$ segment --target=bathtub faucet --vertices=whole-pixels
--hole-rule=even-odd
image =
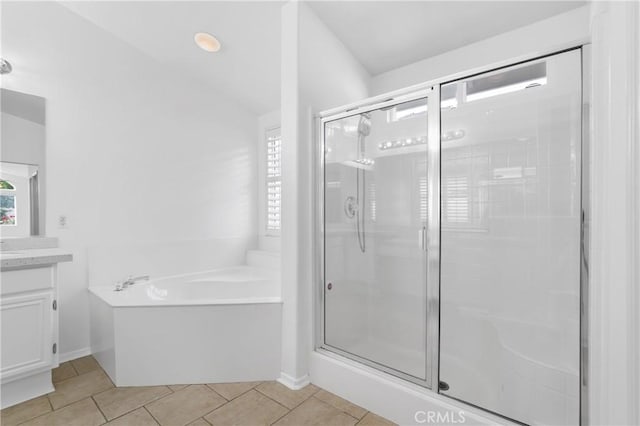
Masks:
[[[144,276],[132,277],[134,276],[130,276],[122,283],[123,288],[126,288],[134,284],[139,281],[148,281],[150,277],[148,276],[150,275],[142,275]]]

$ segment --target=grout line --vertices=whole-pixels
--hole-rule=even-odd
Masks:
[[[73,363],[73,360],[70,360],[66,362],[68,362],[72,369],[76,374],[77,375],[73,377],[76,377],[80,375],[78,371]]]
[[[175,393],[183,389],[187,389],[185,388],[188,387],[188,385],[187,385],[184,387],[177,390],[172,389],[171,386],[176,386],[175,384],[173,385],[162,385],[165,386],[169,389],[170,393],[171,394]]]
[[[294,410],[289,408],[288,407],[266,394],[261,391],[258,388],[259,385],[256,385],[253,389],[268,399],[280,406],[284,408],[286,411],[283,415],[278,418],[271,423],[270,424],[272,425],[276,423],[281,419],[286,416]],[[267,382],[261,382],[261,384],[264,383],[269,383]],[[295,408],[298,406],[294,407]]]
[[[281,420],[281,419],[285,417],[293,411],[291,410],[286,407],[285,407],[281,404],[280,404],[276,401],[273,401],[284,407],[286,410],[286,412],[281,416],[269,424],[271,424],[272,425],[276,423]]]
[[[269,399],[287,410],[287,412],[289,412],[293,410],[285,406],[281,403],[266,395],[261,393],[261,394]]]
[[[220,409],[229,404],[229,400],[228,402],[224,397],[221,398],[225,399],[225,402],[212,410],[204,414],[203,414],[202,418],[204,419],[204,417],[209,415],[210,414],[211,414],[219,409]],[[208,420],[207,423],[209,423]],[[205,420],[206,422],[206,419]]]
[[[133,412],[143,407],[147,404],[149,404],[159,400],[167,396],[171,395],[171,390],[166,385],[165,387],[168,391],[169,389],[169,393],[164,394],[148,401],[125,412],[117,416],[112,419],[108,420],[110,422]],[[114,388],[111,388],[99,393],[92,396],[92,398],[97,395],[113,390]],[[102,412],[102,410],[96,400],[94,400]],[[106,418],[107,416],[103,414]],[[117,386],[115,389],[118,389]]]
[[[225,400],[225,403],[222,405],[224,405],[234,399],[236,398],[228,399],[219,393],[208,384],[204,384],[206,388],[210,390]]]
[[[46,397],[49,403],[51,410],[51,412],[55,411],[55,410],[49,397],[49,394],[46,394]],[[54,386],[54,393],[55,391],[55,384]]]
[[[168,390],[169,390],[169,392],[165,394],[159,396],[141,405],[142,406],[149,404],[153,402],[158,401],[164,398],[165,397],[169,396],[172,394],[171,389],[167,386],[164,387]]]
[[[311,396],[325,403],[338,410],[354,418],[359,422],[369,411],[364,409],[364,408],[346,399],[332,393],[321,388],[318,388],[320,389]],[[320,391],[324,391],[332,395],[345,401],[351,405],[362,409],[366,412],[359,418],[345,410],[338,407],[328,402],[321,399],[316,396]]]
[[[74,403],[78,402],[87,398],[93,398],[93,396],[115,388],[117,388],[105,373],[105,375],[109,381],[109,382],[112,386],[109,388],[103,389],[97,392],[88,394],[81,398],[81,399],[68,402],[66,404],[62,405],[59,407],[54,409],[53,411],[57,411]],[[51,406],[53,407],[51,400],[49,400]],[[94,371],[96,370],[91,370]],[[75,376],[78,377],[80,376]]]
[[[170,392],[161,396],[158,397],[150,401],[145,402],[145,403],[141,406],[146,407],[146,405],[160,401],[176,393],[176,391],[172,391],[168,386],[166,386],[169,390]],[[181,389],[180,390],[186,389],[186,387]]]
[[[113,388],[111,388],[105,389],[95,393],[93,393],[89,396],[93,397],[102,394],[111,390],[115,388],[114,386]],[[96,402],[97,404],[97,401]]]
[[[206,386],[215,392],[223,398],[229,402],[230,402],[236,399],[252,390],[255,390],[255,388],[265,382],[256,382],[258,383],[240,394],[230,399],[228,399],[222,395],[210,386],[209,385],[211,384],[206,384]],[[213,383],[210,385],[223,384],[227,384],[225,383]],[[239,382],[237,383],[241,383],[243,382]]]
[[[25,423],[30,422],[41,417],[54,413],[55,410],[54,410],[46,413],[44,413],[26,420],[19,422],[18,425],[21,425]]]
[[[97,402],[95,400],[92,395],[90,398],[96,407],[103,417],[105,421],[104,420],[103,424],[109,422],[109,421]]]
[[[142,407],[149,414],[155,422],[159,425],[161,424],[153,415],[148,409],[145,404],[145,406]]]
[[[276,402],[279,402],[267,394],[263,391],[258,388],[261,385],[257,385],[254,389],[256,390],[265,396]],[[306,398],[301,402],[295,406],[291,408],[289,408],[285,406],[285,408],[292,410],[312,396],[311,394],[310,396]],[[300,390],[291,390],[287,388],[286,389],[288,390],[295,393],[299,391]],[[260,384],[267,383],[275,383],[280,384],[277,382],[263,382]],[[284,404],[280,403],[279,404],[284,406]]]
[[[119,415],[118,416],[113,418],[107,421],[110,422],[114,421],[131,413],[134,411],[135,411],[143,407],[138,407],[133,410],[127,412]]]
[[[246,394],[252,390],[254,390],[257,385],[256,385],[252,387],[244,392],[243,392],[230,400],[228,401],[232,401]]]
[[[16,424],[16,425],[20,425],[28,422],[48,414],[50,414],[54,411],[50,401],[49,402],[49,406],[50,404],[51,411],[44,413],[40,414],[40,415],[23,420]],[[7,407],[7,408],[0,410],[0,413],[8,408],[12,408],[11,407]],[[25,401],[23,402],[27,402],[38,398],[40,397],[37,397],[30,400]],[[44,396],[48,399],[48,395],[46,394],[42,396]],[[0,424],[1,426],[2,422],[0,419]],[[17,405],[21,404],[20,402],[19,404],[15,404]]]
[[[281,416],[269,424],[272,425],[276,423],[288,415],[293,411],[291,410],[287,409],[287,411]]]

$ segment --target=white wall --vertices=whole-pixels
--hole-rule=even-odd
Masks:
[[[292,1],[283,6],[282,23],[282,87],[283,193],[281,245],[282,259],[283,329],[283,344],[282,381],[289,386],[298,386],[308,380],[309,366],[309,355],[312,349],[312,323],[311,294],[313,263],[312,259],[313,203],[313,151],[316,146],[313,115],[324,109],[356,101],[368,97],[369,75],[348,50],[305,4]]]
[[[149,273],[153,275],[195,268],[206,269],[225,263],[243,263],[245,249],[257,245],[255,131],[258,119],[218,94],[167,70],[130,46],[55,3],[2,3],[2,55],[11,59],[15,70],[2,81],[9,89],[41,95],[47,99],[48,235],[59,237],[61,247],[73,251],[74,261],[59,267],[60,321],[60,349],[62,354],[82,350],[89,346],[89,319],[86,287],[90,278],[100,284],[131,274]],[[68,216],[68,229],[57,229],[58,215]],[[139,268],[127,260],[133,256],[145,261]],[[89,270],[90,256],[93,268]]]
[[[370,75],[345,46],[328,28],[306,4],[302,4],[299,9],[299,43],[298,54],[299,86],[301,101],[313,109],[314,113],[360,100],[369,97]]]
[[[444,77],[448,77],[452,80],[473,73],[475,69],[490,65],[499,66],[512,64],[521,60],[577,46],[589,41],[590,35],[589,6],[585,6],[512,31],[505,33],[396,69],[373,77],[371,81],[371,94],[376,95]]]
[[[589,271],[589,361],[587,367],[590,424],[608,424],[631,425],[640,424],[640,303],[640,14],[640,4],[636,2],[595,2],[592,15],[593,44],[592,49],[592,100],[590,156],[591,168],[589,183],[591,190],[591,216],[588,227],[591,237],[588,259]]]

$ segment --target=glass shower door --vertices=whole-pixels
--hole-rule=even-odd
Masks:
[[[427,276],[426,235],[428,222],[427,141],[427,98],[423,97],[381,108],[345,116],[324,122],[324,340],[321,346],[413,381],[424,382],[427,378],[426,332],[427,318]]]
[[[566,425],[579,424],[581,159],[581,52],[576,50],[444,85],[441,94],[441,265],[440,380],[449,386],[441,393],[527,424]]]

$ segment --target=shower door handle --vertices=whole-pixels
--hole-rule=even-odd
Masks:
[[[427,250],[427,233],[426,228],[424,225],[418,232],[418,243],[421,250],[426,252]]]

